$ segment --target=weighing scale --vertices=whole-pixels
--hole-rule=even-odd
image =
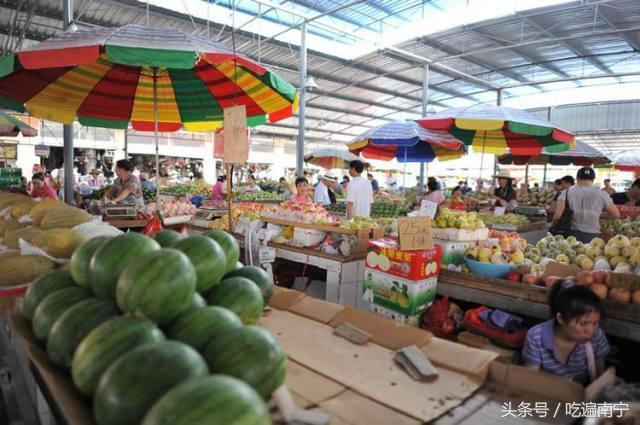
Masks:
[[[112,218],[135,218],[138,212],[136,206],[132,205],[112,204],[114,205],[103,205],[103,213],[105,217]]]
[[[217,217],[219,217],[228,212],[226,208],[199,208],[196,212],[191,222],[192,225],[203,228],[208,228],[210,221]]]
[[[545,216],[547,215],[546,210],[545,208],[534,206],[517,206],[514,212],[518,214],[521,214],[530,217],[541,216]]]

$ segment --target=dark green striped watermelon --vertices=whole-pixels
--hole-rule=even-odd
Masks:
[[[224,308],[215,306],[207,306],[180,316],[172,322],[167,331],[167,336],[171,339],[179,340],[202,352],[207,344],[218,336],[229,330],[242,326],[242,323],[236,314]]]
[[[174,387],[190,379],[209,375],[208,366],[200,354],[188,345],[175,341],[163,341],[142,345],[123,355],[108,368],[100,380],[94,399],[93,409],[96,425],[138,425],[155,402]]]
[[[87,397],[92,397],[101,377],[110,365],[121,356],[136,347],[151,342],[156,342],[165,340],[164,334],[152,322],[130,316],[119,316],[101,324],[90,332],[80,343],[74,354],[71,365],[71,375],[76,388]]]
[[[224,280],[212,288],[205,296],[208,304],[224,307],[232,311],[237,314],[245,325],[255,324],[259,320],[264,306],[262,294],[259,288],[255,283],[248,279],[243,277],[233,277]]]
[[[244,264],[239,261],[237,261],[235,265],[234,269],[239,269],[245,266],[244,265]]]
[[[137,262],[140,256],[147,253],[159,250],[160,246],[157,242],[150,238],[138,233],[128,233],[111,239],[99,248],[94,254],[91,260],[89,278],[91,288],[96,295],[103,298],[115,298],[117,281],[120,275],[127,265]]]
[[[225,279],[232,277],[244,277],[249,279],[255,283],[261,290],[265,306],[268,305],[270,299],[273,294],[273,283],[267,272],[260,267],[249,265],[232,271],[225,275]]]
[[[100,236],[88,240],[75,250],[69,262],[69,269],[74,281],[80,286],[89,287],[89,268],[92,256],[106,241],[111,238],[104,236]]]
[[[197,235],[182,239],[173,244],[172,247],[184,253],[189,259],[195,268],[197,277],[197,291],[203,293],[207,291],[215,285],[218,284],[226,272],[226,256],[219,244],[212,239],[201,235]]]
[[[55,322],[52,327],[47,340],[47,354],[51,362],[57,365],[67,368],[71,365],[71,361],[76,348],[85,336],[100,324],[121,314],[115,302],[110,300],[95,298],[91,298],[79,302],[75,304],[63,313]]]
[[[192,379],[172,389],[156,402],[144,418],[142,425],[270,425],[271,421],[266,404],[254,390],[247,384],[232,377],[221,375],[212,375],[205,377]]]
[[[192,298],[191,303],[187,310],[186,310],[180,314],[183,314],[187,312],[199,309],[207,306],[206,301],[198,292],[194,292],[194,294]]]
[[[255,326],[246,326],[231,330],[212,340],[205,349],[204,354],[212,373],[218,373],[236,377],[246,382],[254,388],[264,399],[268,399],[273,391],[280,387],[284,382],[287,366],[287,360],[284,352],[278,341],[268,332],[262,328]]]
[[[168,230],[163,230],[156,233],[151,236],[162,248],[171,247],[175,243],[183,238],[184,236],[178,232],[174,230],[166,229]]]
[[[171,321],[190,306],[196,286],[196,271],[187,256],[178,250],[171,248],[164,248],[160,250],[148,253],[139,257],[123,271],[118,281],[117,290],[117,299],[118,305],[122,311],[160,323]]]
[[[204,236],[208,237],[216,241],[220,245],[226,256],[226,272],[228,272],[235,269],[236,265],[240,257],[240,248],[238,243],[234,236],[229,233],[222,230],[215,229],[204,232]]]
[[[52,293],[65,288],[75,287],[76,285],[73,280],[70,272],[66,270],[58,269],[49,272],[35,279],[29,287],[23,301],[23,313],[29,320],[33,319],[34,312],[43,299]]]
[[[50,294],[43,299],[36,309],[33,316],[32,327],[33,332],[36,339],[43,342],[47,340],[51,329],[55,321],[66,311],[75,304],[81,301],[92,297],[93,295],[88,289],[75,286],[73,287],[61,289]]]

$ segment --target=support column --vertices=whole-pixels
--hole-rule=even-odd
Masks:
[[[74,188],[75,182],[73,168],[74,157],[73,136],[73,124],[63,126],[63,148],[64,170],[64,199],[67,204],[75,204],[74,195]],[[63,0],[63,26],[66,31],[73,22],[74,11],[73,0]]]
[[[425,63],[423,70],[423,77],[422,100],[422,117],[425,118],[427,117],[427,113],[429,97],[429,65]],[[421,161],[420,165],[419,186],[419,191],[422,191],[424,186],[425,170],[425,163]]]
[[[306,21],[301,24],[300,66],[299,67],[300,78],[299,99],[299,118],[298,138],[296,148],[296,168],[298,176],[303,176],[304,170],[304,148],[305,126],[305,99],[307,70],[307,48],[306,44],[307,26]]]
[[[545,186],[547,181],[547,166],[548,166],[545,162],[544,166],[543,177],[543,186]],[[550,121],[551,121],[552,109],[553,108],[549,107],[547,109],[547,120]]]

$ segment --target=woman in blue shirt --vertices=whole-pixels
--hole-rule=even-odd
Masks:
[[[599,297],[587,287],[576,285],[569,281],[556,284],[550,291],[549,302],[553,318],[529,329],[522,354],[526,364],[532,368],[568,378],[585,385],[601,374],[605,368],[604,358],[609,353],[609,345],[603,331],[599,327],[602,311]]]

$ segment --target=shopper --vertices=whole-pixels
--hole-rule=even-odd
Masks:
[[[370,183],[372,187],[373,193],[378,193],[379,189],[379,184],[378,182],[371,173],[368,173],[367,176],[368,180]]]
[[[557,201],[561,194],[564,189],[563,189],[562,185],[562,181],[561,179],[557,179],[554,181],[554,185],[553,187],[555,191],[556,192],[554,196],[553,201]]]
[[[305,204],[309,204],[313,202],[309,193],[309,187],[308,180],[304,177],[298,177],[295,181],[296,191],[297,193],[291,197],[291,201],[298,203]]]
[[[47,184],[46,184],[44,176],[42,173],[37,173],[32,176],[31,185],[31,190],[30,194],[32,198],[46,198],[57,199],[57,195],[55,190]]]
[[[373,202],[373,193],[372,186],[369,181],[361,177],[361,175],[364,170],[364,163],[359,160],[355,160],[350,163],[349,173],[353,179],[349,182],[349,188],[346,199],[347,205],[346,218],[350,219],[355,216],[362,216],[369,217],[371,205]]]
[[[498,185],[494,191],[493,198],[495,202],[495,206],[500,206],[505,207],[509,210],[515,209],[516,204],[517,194],[514,186],[513,179],[509,171],[501,171],[496,177]]]
[[[211,199],[215,201],[221,201],[225,199],[226,189],[226,175],[217,176],[217,180],[212,189],[212,195]]]
[[[615,194],[616,191],[615,190],[611,185],[610,179],[605,179],[604,182],[604,187],[602,190],[611,196],[611,195]]]
[[[428,201],[435,203],[439,205],[443,204],[446,200],[446,199],[442,191],[438,182],[434,178],[433,180],[429,179],[427,183],[427,194],[422,199]]]
[[[319,176],[318,182],[315,187],[314,194],[314,203],[316,203],[325,206],[332,204],[331,199],[329,193],[329,188],[334,180],[333,176],[328,175]]]
[[[614,204],[619,205],[640,206],[640,178],[637,178],[627,190],[625,194],[625,192],[616,193],[611,196]]]
[[[586,286],[574,285],[572,281],[564,281],[552,287],[549,297],[549,304],[552,314],[551,319],[531,328],[528,332],[522,354],[525,363],[531,368],[567,378],[585,385],[603,373],[605,369],[605,357],[610,349],[605,335],[599,325],[602,314],[601,299]]]
[[[257,181],[254,175],[250,175],[248,178],[247,185],[246,185],[242,188],[242,192],[247,193],[256,193],[262,191],[261,187],[257,184]]]
[[[140,180],[132,174],[134,168],[131,162],[123,159],[116,162],[115,172],[117,176],[112,187],[105,193],[103,200],[105,201],[110,200],[116,202],[121,202],[129,204],[133,204],[140,208],[144,207],[144,202]]]
[[[468,186],[468,182],[466,181],[462,181],[458,183],[461,189],[461,193],[463,197],[465,196],[473,190]]]
[[[566,190],[572,187],[576,184],[575,180],[572,176],[568,175],[561,178],[561,184],[562,190]]]
[[[280,177],[279,182],[277,190],[277,194],[282,195],[286,198],[289,198],[293,193],[293,191],[290,185],[285,178],[286,177]]]
[[[559,198],[557,207],[553,217],[553,223],[555,224],[559,222],[565,210],[567,202],[572,212],[570,234],[574,236],[583,243],[589,243],[592,239],[600,236],[600,224],[599,220],[602,212],[605,211],[613,218],[619,218],[620,214],[609,195],[593,185],[595,178],[595,172],[592,168],[584,167],[579,170],[577,174],[577,185],[562,192]]]
[[[150,178],[149,173],[145,172],[141,172],[140,175],[141,186],[152,192],[156,192],[156,188],[154,184],[150,180]]]
[[[349,176],[343,176],[342,182],[341,185],[343,189],[343,193],[344,191],[346,193],[348,190],[348,186],[350,182],[350,180]]]

